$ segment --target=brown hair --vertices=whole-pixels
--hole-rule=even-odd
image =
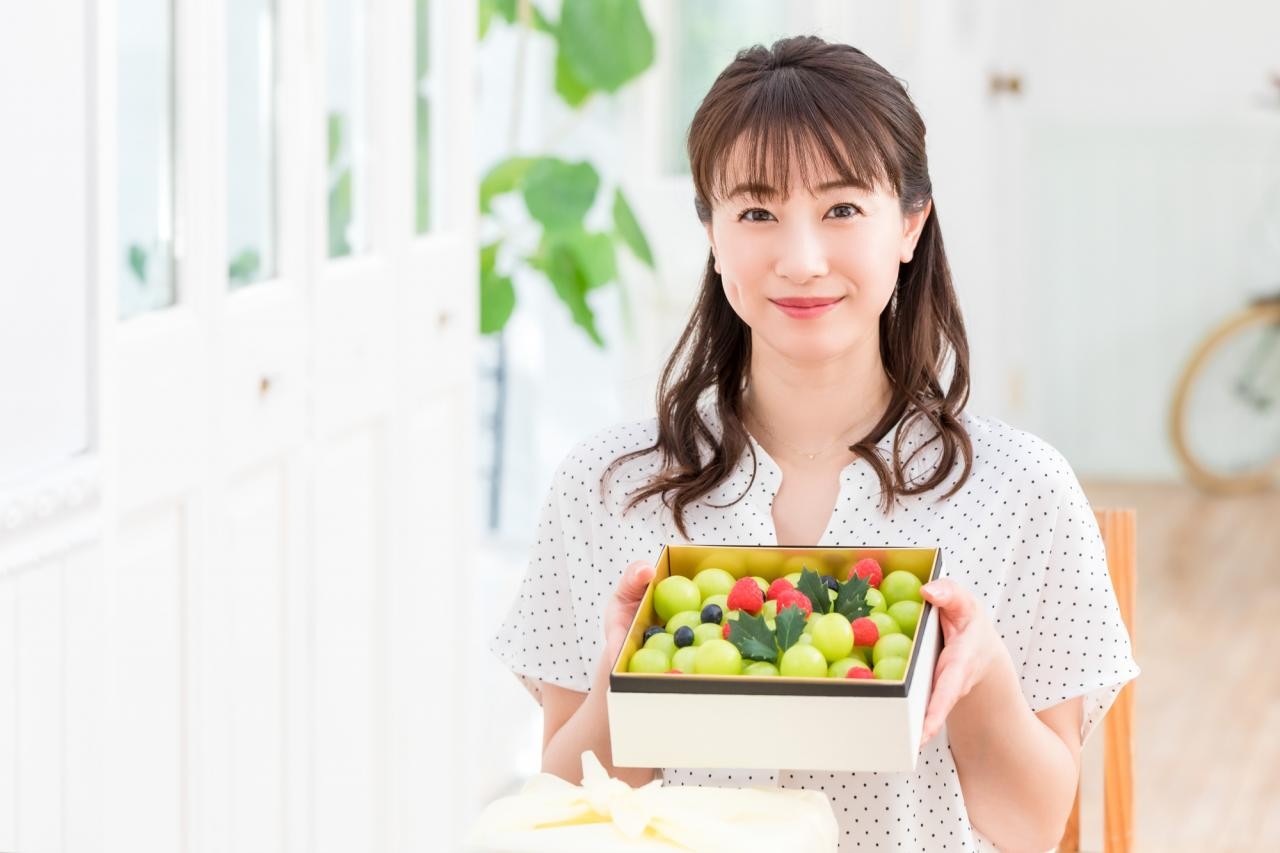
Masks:
[[[726,156],[740,141],[751,154],[750,183],[786,189],[789,158],[796,155],[806,189],[814,191],[814,152],[843,179],[861,186],[893,188],[904,213],[920,211],[931,198],[922,120],[901,83],[857,48],[805,36],[777,40],[769,50],[758,44],[740,52],[715,81],[694,116],[687,138],[697,216],[705,224],[711,220],[711,199],[727,195]],[[886,413],[868,435],[848,449],[871,464],[881,482],[884,512],[889,513],[897,496],[926,493],[947,480],[959,453],[966,459],[961,477],[939,501],[956,493],[970,476],[973,444],[958,417],[969,396],[967,340],[944,249],[935,204],[928,215],[911,261],[901,264],[897,286],[879,321],[881,359],[893,390]],[[601,478],[602,489],[617,464],[658,450],[664,467],[650,482],[631,493],[628,510],[651,495],[661,495],[685,538],[684,509],[730,477],[745,449],[750,449],[754,467],[757,461],[742,419],[744,386],[751,355],[750,330],[729,305],[710,252],[696,306],[665,366],[657,390],[658,435],[655,444],[614,459]],[[919,452],[938,441],[943,443],[938,465],[920,482],[905,482],[905,469]],[[903,461],[900,450],[908,426],[921,417],[930,422],[937,433]],[[713,388],[722,431],[717,436],[697,408],[701,396]],[[911,410],[894,439],[891,466],[881,458],[875,445]],[[953,376],[944,392],[940,379],[950,355]],[[703,446],[710,448],[710,461],[702,460]]]

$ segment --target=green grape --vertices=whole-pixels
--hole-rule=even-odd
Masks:
[[[896,602],[888,608],[888,613],[899,625],[904,634],[908,636],[914,636],[923,605],[919,602],[908,600]]]
[[[733,644],[723,639],[711,639],[696,647],[694,662],[694,673],[699,674],[724,675],[737,675],[741,673],[742,663],[741,654]]]
[[[903,570],[897,570],[886,575],[879,586],[879,590],[884,597],[887,605],[891,606],[898,601],[910,600],[923,601],[919,591],[922,584],[920,578],[911,572]]]
[[[810,614],[806,619],[805,625],[803,631],[804,634],[812,634],[816,620],[820,614]]]
[[[842,658],[831,663],[828,669],[828,677],[835,678],[845,678],[849,670],[855,668],[861,668],[868,669],[866,661],[858,657],[851,656],[851,657]]]
[[[694,646],[699,646],[703,644],[708,640],[722,638],[722,628],[721,624],[715,623],[703,623],[693,627],[694,637]]]
[[[727,594],[714,595],[709,596],[702,601],[702,609],[711,604],[715,604],[720,607],[723,613],[727,615],[730,611],[727,602]]]
[[[809,645],[800,642],[788,649],[783,655],[779,669],[781,675],[785,677],[808,678],[825,678],[827,674],[827,663],[821,652]]]
[[[871,612],[886,612],[887,608],[887,604],[883,595],[877,588],[868,588],[865,596],[865,600]]]
[[[658,633],[650,637],[644,644],[643,648],[648,649],[655,649],[663,652],[670,661],[676,649],[674,638],[671,634],[665,633]]]
[[[905,676],[908,664],[907,659],[899,657],[889,657],[883,659],[876,664],[873,670],[875,678],[881,680],[902,680]]]
[[[757,575],[752,576],[752,578],[761,589],[762,593],[768,594],[767,593],[769,586],[769,582],[762,577]]]
[[[677,648],[673,656],[671,667],[687,674],[693,673],[694,659],[697,651],[694,645],[682,648]]]
[[[911,639],[902,633],[884,635],[879,639],[873,648],[872,659],[877,664],[885,658],[896,657],[909,658],[912,645]]]
[[[808,633],[802,633],[802,635],[797,638],[797,643],[800,643],[812,646],[813,644],[813,639],[812,634]]]
[[[783,576],[791,582],[792,586],[798,588],[799,583],[802,576],[802,572],[798,571],[789,573]]]
[[[700,591],[700,601],[715,595],[727,595],[732,588],[735,582],[734,576],[722,568],[706,568],[696,573],[693,578],[694,583]]]
[[[813,616],[806,628],[811,628],[812,643],[824,656],[828,662],[833,662],[849,656],[854,646],[853,632],[848,619],[839,612]]]
[[[665,673],[670,667],[670,662],[668,658],[661,650],[643,648],[638,650],[632,655],[628,668],[628,672],[639,673]]]
[[[760,616],[761,615],[768,620],[776,619],[777,615],[777,604],[776,600],[770,600],[764,602]]]
[[[674,634],[677,629],[684,626],[689,626],[692,630],[702,623],[700,610],[688,610],[677,613],[668,620],[665,627],[665,631],[670,634]]]
[[[654,591],[653,598],[655,608],[660,619],[665,622],[680,612],[700,610],[700,605],[703,597],[697,585],[690,579],[682,576],[674,575],[660,581]]]
[[[766,661],[752,661],[746,662],[742,670],[742,675],[757,676],[764,676],[775,677],[779,675],[779,670],[774,664]]]
[[[881,638],[888,634],[898,634],[902,633],[901,629],[896,620],[886,613],[882,612],[873,612],[868,616],[877,626]]]

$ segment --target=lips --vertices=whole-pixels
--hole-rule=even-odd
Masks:
[[[772,299],[771,301],[778,305],[783,307],[802,308],[813,308],[833,304],[841,300],[842,296],[835,297],[801,297],[782,299]]]

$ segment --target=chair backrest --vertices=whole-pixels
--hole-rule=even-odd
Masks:
[[[1106,853],[1129,853],[1133,848],[1133,782],[1132,749],[1133,685],[1131,681],[1120,692],[1104,720],[1104,759],[1103,778],[1104,816],[1103,849]],[[1135,649],[1136,559],[1136,512],[1131,509],[1099,509],[1095,513],[1105,546],[1109,571],[1116,594],[1121,615]],[[1074,853],[1079,850],[1080,822],[1080,789],[1078,784],[1074,806],[1058,849],[1062,853]]]

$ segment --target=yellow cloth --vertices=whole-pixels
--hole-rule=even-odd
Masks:
[[[702,853],[744,853],[785,850],[789,853],[830,853],[838,848],[838,826],[826,794],[815,791],[784,789],[663,786],[659,779],[637,789],[609,776],[591,751],[583,752],[583,783],[580,787],[545,772],[531,779],[519,794],[497,800],[485,808],[467,842],[467,850],[477,853],[614,853],[618,851],[692,850]]]

